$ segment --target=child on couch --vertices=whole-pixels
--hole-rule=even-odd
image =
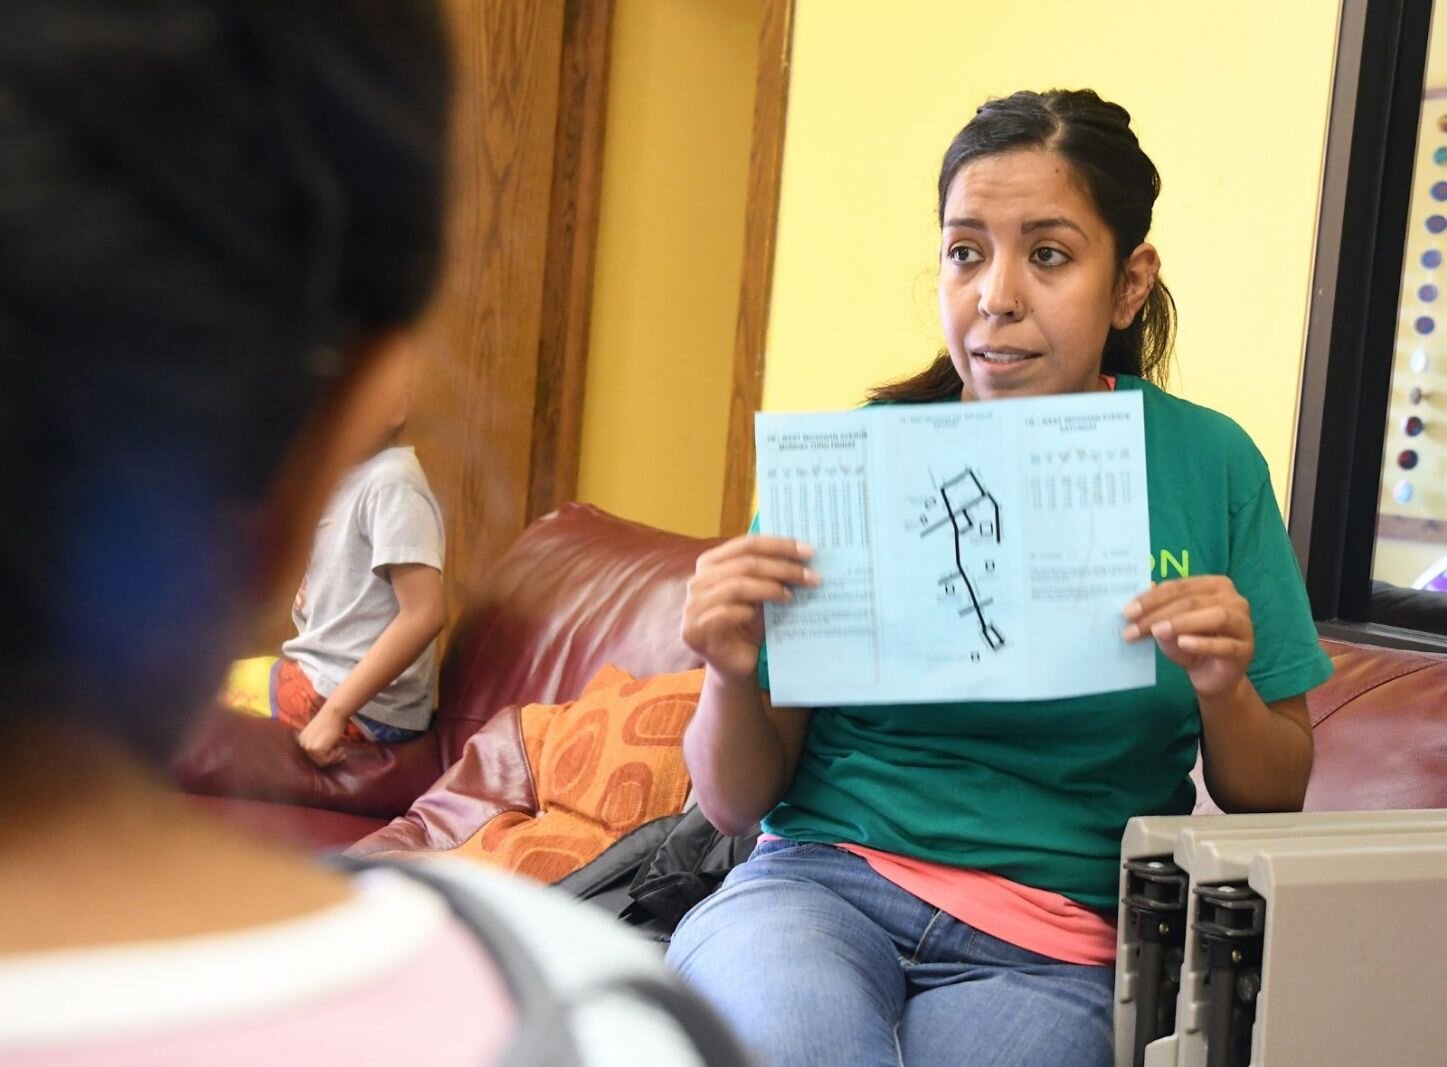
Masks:
[[[413,448],[397,443],[410,411],[416,360],[404,338],[398,338],[407,355],[381,370],[377,389],[388,400],[369,414],[369,425],[358,428],[369,443],[369,457],[346,473],[317,523],[307,570],[293,602],[292,617],[298,633],[282,645],[282,656],[245,659],[233,667],[221,700],[231,707],[277,719],[296,729],[298,745],[315,764],[325,768],[345,759],[345,742],[401,743],[423,734],[433,712],[436,639],[445,622],[445,601],[441,578],[444,550],[442,514]]]
[[[395,743],[418,737],[428,728],[433,709],[436,639],[445,622],[445,603],[441,577],[445,536],[440,509],[413,449],[396,443],[411,405],[413,360],[398,360],[386,387],[397,403],[373,434],[378,446],[372,456],[349,472],[329,501],[318,524],[307,571],[292,607],[298,635],[286,642],[272,674],[270,714],[298,730],[298,745],[317,766],[329,766],[345,758],[344,740]]]

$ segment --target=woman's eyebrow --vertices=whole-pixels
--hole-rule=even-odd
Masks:
[[[1065,228],[1071,229],[1083,237],[1087,237],[1085,231],[1078,225],[1066,217],[1058,216],[1028,221],[1021,226],[1021,234],[1028,234],[1042,229]]]
[[[1042,229],[1063,228],[1071,229],[1083,237],[1089,237],[1080,226],[1063,215],[1027,221],[1021,225],[1021,234],[1028,234]],[[982,220],[972,217],[955,217],[945,220],[945,228],[962,228],[982,231],[988,229]]]

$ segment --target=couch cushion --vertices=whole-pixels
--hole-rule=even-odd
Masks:
[[[254,800],[196,795],[189,798],[196,806],[223,821],[246,829],[257,835],[285,843],[328,852],[341,850],[385,825],[381,820],[353,814]]]
[[[1322,643],[1334,661],[1334,677],[1308,696],[1315,737],[1315,762],[1306,801],[1306,810],[1371,810],[1447,807],[1447,656],[1327,640]]]
[[[1323,646],[1333,661],[1334,673],[1328,681],[1306,694],[1316,752],[1303,810],[1312,811],[1447,808],[1447,656],[1323,639]],[[1221,810],[1205,791],[1199,760],[1193,773],[1198,789],[1197,814],[1217,814]]]
[[[431,732],[414,741],[387,746],[370,742],[344,743],[348,757],[340,764],[324,769],[315,766],[296,743],[294,731],[283,723],[219,707],[201,717],[170,765],[171,778],[186,792],[222,797],[242,797],[389,819],[405,812],[413,799],[435,781],[442,768],[436,736]]]
[[[576,701],[558,705],[536,704],[499,713],[467,743],[464,755],[404,816],[355,845],[352,854],[446,852],[473,857],[550,883],[585,865],[624,834],[653,819],[681,811],[690,785],[682,754],[682,733],[696,706],[702,682],[701,669],[635,680],[623,670],[605,667]]]
[[[480,827],[506,812],[536,813],[537,799],[520,725],[521,709],[513,705],[496,713],[465,742],[460,758],[398,818],[360,842],[353,851],[359,855],[398,851],[404,852],[445,851],[455,849],[471,838]]]
[[[468,737],[498,708],[533,703],[556,704],[578,697],[587,681],[609,662],[640,678],[700,667],[701,661],[682,641],[679,630],[685,592],[699,553],[718,541],[686,537],[619,519],[588,505],[570,504],[531,524],[490,570],[485,583],[452,636],[439,681],[439,738],[444,766],[455,761]]]

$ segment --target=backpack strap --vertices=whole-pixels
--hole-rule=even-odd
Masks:
[[[704,1002],[682,985],[659,975],[644,974],[609,976],[566,993],[557,990],[537,961],[535,951],[514,930],[516,921],[477,894],[420,864],[337,856],[331,860],[344,870],[389,869],[426,886],[443,899],[454,917],[470,931],[496,965],[518,1004],[518,1022],[514,1034],[496,1067],[585,1067],[589,1059],[578,1046],[570,1018],[583,1006],[608,997],[626,996],[670,1018],[685,1035],[703,1067],[742,1067],[752,1062],[736,1037]]]

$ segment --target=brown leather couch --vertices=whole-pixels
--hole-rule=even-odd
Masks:
[[[698,553],[714,542],[664,532],[619,519],[590,506],[573,504],[532,524],[491,570],[477,601],[453,633],[441,672],[437,727],[421,740],[385,749],[357,744],[335,769],[318,770],[305,759],[284,726],[220,711],[205,719],[173,766],[175,779],[200,802],[261,831],[319,847],[345,847],[387,824],[456,762],[475,734],[466,779],[450,785],[506,809],[534,812],[537,804],[524,764],[515,708],[529,702],[559,702],[575,697],[598,669],[611,662],[637,677],[698,667],[697,658],[680,642],[678,628],[685,587]],[[1316,736],[1316,763],[1306,804],[1309,810],[1447,807],[1447,657],[1328,641],[1323,642],[1337,667],[1333,678],[1308,698]],[[446,803],[431,805],[426,816],[434,840],[448,837]]]
[[[620,519],[587,505],[571,504],[533,523],[491,568],[473,604],[452,633],[439,678],[439,708],[433,729],[420,740],[390,747],[349,745],[347,759],[335,768],[319,770],[298,749],[289,730],[275,722],[218,710],[204,719],[172,765],[173,778],[200,802],[252,828],[317,847],[345,847],[397,817],[461,756],[471,737],[481,772],[461,787],[478,790],[503,807],[536,811],[517,728],[516,707],[530,703],[555,703],[575,698],[598,670],[610,662],[637,677],[690,669],[702,665],[678,636],[685,587],[699,553],[714,542],[670,533]]]

